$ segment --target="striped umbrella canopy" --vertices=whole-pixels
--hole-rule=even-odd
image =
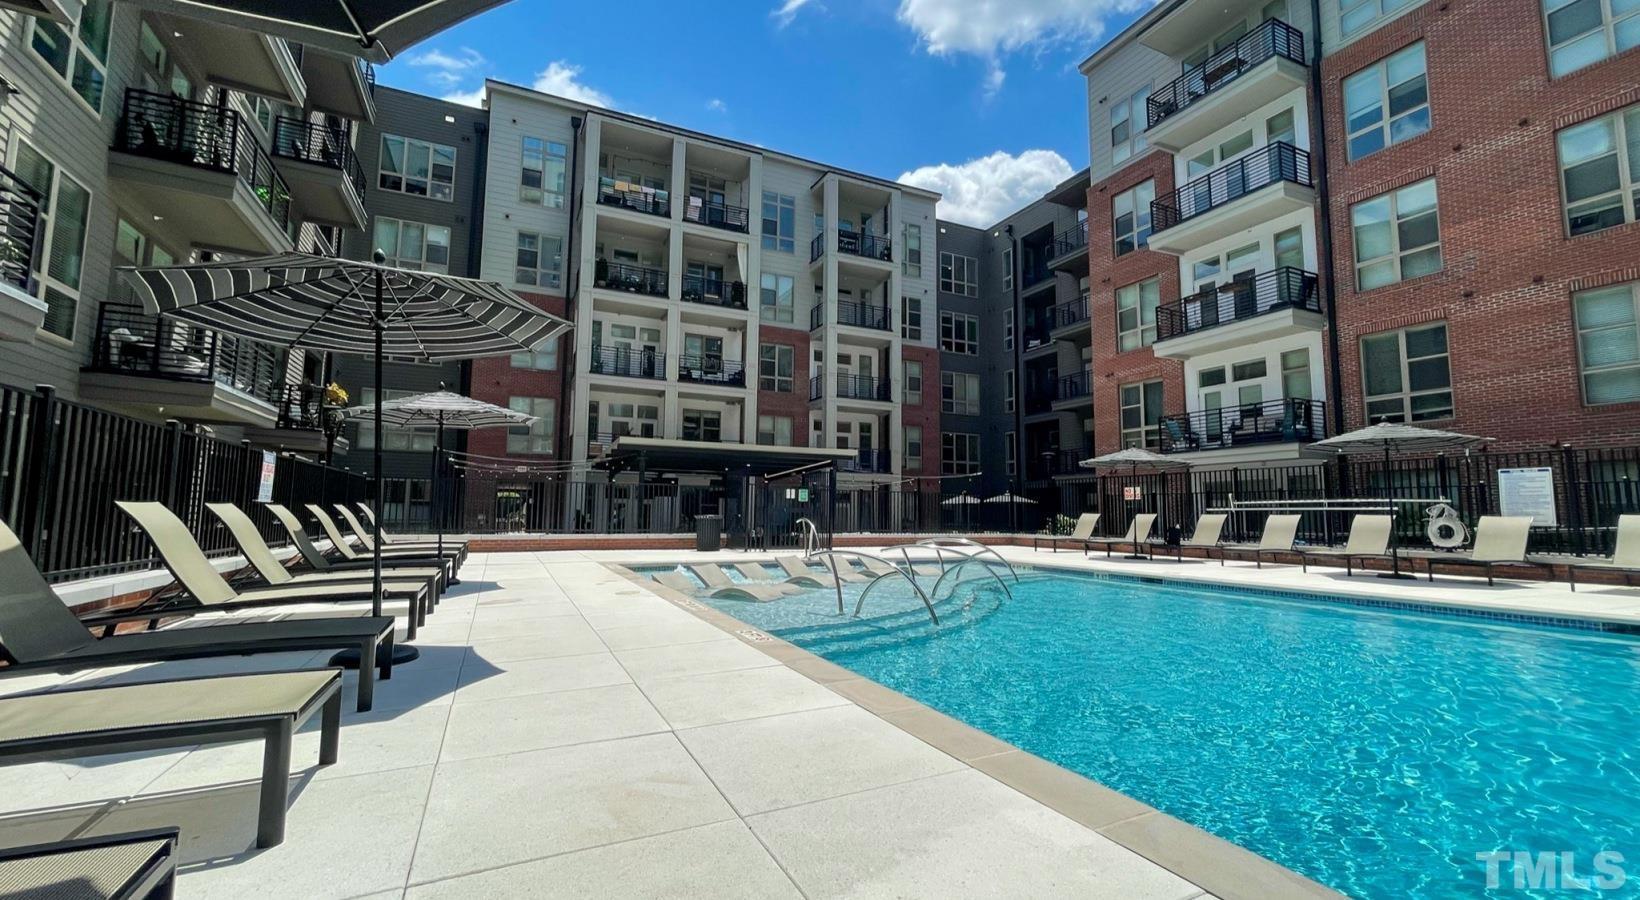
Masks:
[[[537,417],[452,392],[442,390],[384,402],[380,408],[383,424],[398,426],[438,426],[446,428],[465,429],[530,425],[537,421]],[[362,405],[347,409],[343,415],[350,418],[373,416],[376,412],[375,405]]]
[[[1310,444],[1312,448],[1329,450],[1343,454],[1382,453],[1387,455],[1392,452],[1433,452],[1470,448],[1486,443],[1489,439],[1465,434],[1398,423],[1383,422]]]
[[[1189,462],[1158,454],[1143,448],[1129,448],[1078,462],[1080,467],[1092,469],[1128,469],[1134,473],[1141,469],[1152,472],[1163,472],[1190,468]]]

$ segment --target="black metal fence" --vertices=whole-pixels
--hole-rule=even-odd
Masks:
[[[1284,181],[1307,187],[1312,185],[1309,153],[1286,142],[1275,142],[1234,160],[1178,188],[1174,193],[1154,200],[1151,205],[1153,233],[1160,233],[1181,223],[1226,205],[1268,186]]]

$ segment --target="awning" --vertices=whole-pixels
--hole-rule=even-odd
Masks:
[[[850,449],[789,447],[739,443],[713,443],[673,439],[621,436],[598,465],[604,468],[632,471],[639,467],[640,458],[648,473],[727,474],[770,475],[809,465],[821,465],[856,459],[858,450]]]

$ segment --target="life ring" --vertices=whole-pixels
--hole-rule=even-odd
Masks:
[[[1437,504],[1425,510],[1429,518],[1426,533],[1432,545],[1442,549],[1451,549],[1463,546],[1468,540],[1468,531],[1455,510],[1447,504]]]

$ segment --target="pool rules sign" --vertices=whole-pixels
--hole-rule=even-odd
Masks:
[[[1557,521],[1553,469],[1549,467],[1531,467],[1527,468],[1505,468],[1498,471],[1500,513],[1504,516],[1531,516],[1533,527],[1552,527],[1558,525]]]
[[[278,459],[273,451],[263,451],[258,491],[257,501],[263,503],[273,502],[273,488]]]

